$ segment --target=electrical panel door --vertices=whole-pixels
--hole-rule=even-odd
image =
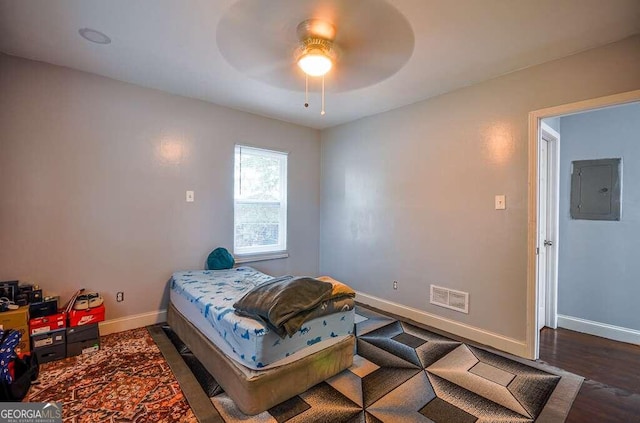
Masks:
[[[572,162],[572,167],[570,209],[572,219],[605,220],[620,220],[621,200],[620,196],[621,188],[621,159],[582,160]]]

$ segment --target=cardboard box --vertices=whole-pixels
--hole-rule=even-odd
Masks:
[[[105,320],[105,310],[104,303],[98,307],[85,310],[71,310],[69,313],[69,326],[71,327],[97,323]]]
[[[0,312],[0,329],[4,330],[17,328],[27,326],[29,321],[29,306],[23,306],[16,310],[11,310]]]
[[[11,328],[18,331],[21,333],[21,339],[19,343],[16,348],[16,353],[28,353],[31,351],[30,344],[28,327],[27,325],[15,328]]]
[[[66,344],[66,329],[62,328],[54,331],[43,333],[39,333],[31,336],[31,342],[33,350],[54,345]]]
[[[31,349],[31,342],[29,342],[29,326],[20,326],[16,328],[10,328],[19,332],[21,336],[20,341],[16,347],[16,353],[23,353],[28,354]]]
[[[61,312],[50,316],[41,317],[30,319],[29,324],[29,334],[32,335],[41,333],[45,333],[51,331],[66,328],[66,313]]]

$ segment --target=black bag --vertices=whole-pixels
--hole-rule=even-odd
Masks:
[[[31,385],[31,382],[36,380],[39,374],[39,365],[35,354],[25,355],[22,359],[13,352],[10,362],[13,362],[13,371],[14,375],[11,384],[2,379],[0,382],[0,401],[4,402],[11,401],[21,401],[27,394]],[[12,330],[5,331],[0,341],[0,346],[7,336]]]

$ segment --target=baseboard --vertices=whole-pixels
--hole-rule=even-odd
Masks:
[[[558,315],[557,318],[558,327],[601,337],[617,341],[634,344],[640,344],[640,331],[602,323],[565,315]]]
[[[528,349],[525,341],[521,341],[488,331],[469,325],[396,303],[359,292],[357,292],[356,301],[399,316],[410,319],[416,322],[427,325],[487,346],[524,358],[529,358],[527,353]]]
[[[165,310],[160,310],[158,311],[145,313],[109,320],[99,323],[99,327],[100,335],[104,335],[142,327],[166,321],[167,311]]]

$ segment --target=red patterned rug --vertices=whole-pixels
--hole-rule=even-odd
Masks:
[[[101,338],[101,351],[52,362],[41,365],[39,384],[33,385],[27,399],[33,402],[62,402],[64,421],[76,423],[85,422],[197,422],[197,421],[165,359],[145,328],[108,335]]]

